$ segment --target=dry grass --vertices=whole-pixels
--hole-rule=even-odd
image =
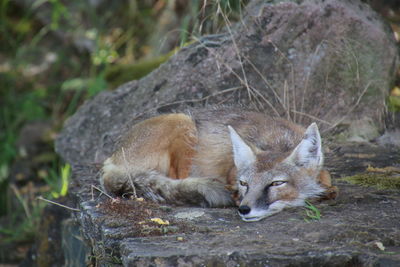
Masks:
[[[323,133],[329,132],[348,118],[360,105],[362,99],[370,88],[376,81],[369,80],[364,82],[363,90],[359,92],[353,103],[348,105],[342,116],[333,120],[325,118],[329,112],[326,108],[330,103],[336,101],[331,99],[322,99],[322,103],[307,103],[306,99],[311,97],[313,92],[310,88],[311,71],[306,72],[303,85],[296,84],[296,77],[293,63],[279,47],[271,41],[269,42],[274,48],[278,55],[290,69],[288,77],[283,83],[282,88],[277,88],[253,62],[245,55],[241,52],[238,44],[232,29],[232,24],[227,15],[223,11],[220,0],[212,3],[216,6],[215,16],[221,17],[225,25],[226,33],[232,46],[239,68],[232,66],[217,49],[211,48],[200,39],[192,36],[193,40],[197,42],[198,46],[206,50],[214,59],[219,70],[223,67],[237,79],[240,86],[223,90],[219,92],[198,98],[172,102],[168,103],[161,103],[156,107],[141,113],[138,117],[145,113],[177,104],[194,103],[203,102],[206,106],[210,99],[223,94],[237,95],[240,101],[248,102],[255,109],[260,111],[271,110],[273,116],[278,116],[283,117],[296,123],[304,124],[305,119],[315,121],[323,125]],[[355,67],[354,74],[354,78],[361,87],[362,84],[360,70],[360,61],[357,54],[353,50],[348,47],[352,63]],[[334,45],[323,39],[316,47],[310,58],[311,58],[310,66],[317,64],[322,50]],[[260,90],[260,86],[255,86],[250,83],[248,76],[250,70],[259,77],[263,84],[265,89]],[[325,77],[325,84],[329,84],[330,74],[328,71]],[[205,0],[201,11],[204,12],[205,7],[208,3]],[[341,56],[342,51],[338,47],[337,52],[338,56]],[[244,20],[240,20],[241,25],[245,25]],[[239,93],[244,90],[247,92],[244,95]],[[321,92],[325,92],[326,88],[321,88]],[[203,23],[200,23],[200,29]]]

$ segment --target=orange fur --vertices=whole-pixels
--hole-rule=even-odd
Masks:
[[[195,146],[197,142],[197,133],[195,125],[189,116],[180,113],[178,114],[171,114],[163,115],[148,119],[135,125],[124,140],[120,149],[115,152],[112,157],[113,163],[121,165],[128,164],[132,164],[132,167],[139,167],[143,170],[156,170],[172,178],[182,179],[188,177],[192,159],[195,152]]]
[[[171,143],[169,147],[170,166],[169,169],[168,176],[172,178],[183,179],[189,176],[192,164],[192,160],[196,152],[195,150],[195,146],[197,143],[197,138],[193,137],[191,130],[193,130],[189,128],[184,130],[181,134],[177,135],[176,137]]]
[[[280,118],[272,118],[260,113],[222,109],[220,110],[206,110],[188,115],[181,113],[160,115],[143,121],[133,126],[122,140],[120,147],[104,162],[101,182],[106,191],[114,193],[127,192],[133,184],[137,185],[143,195],[157,201],[166,201],[178,203],[199,203],[211,206],[221,206],[239,203],[245,192],[246,196],[241,202],[242,206],[258,206],[256,199],[265,198],[265,190],[269,189],[268,199],[276,204],[276,210],[272,210],[271,214],[283,208],[277,200],[283,200],[283,203],[292,202],[296,205],[300,205],[302,200],[308,196],[315,196],[325,189],[328,198],[335,198],[338,189],[332,186],[329,173],[318,166],[309,165],[310,169],[299,167],[296,162],[301,155],[293,154],[300,143],[306,139],[305,129],[293,123]],[[234,155],[233,150],[238,144],[234,144],[228,125],[235,131],[240,146],[248,148],[255,157],[249,168],[241,170],[235,166],[236,159],[242,155]],[[285,186],[268,189],[275,177],[282,177],[282,172],[286,175],[284,179]],[[244,177],[251,186],[249,193],[237,186],[239,177]],[[321,144],[317,125],[308,127],[310,134],[318,133],[318,143]],[[300,153],[306,153],[313,150],[301,148]],[[274,176],[274,170],[281,175]],[[306,145],[314,142],[306,141]],[[243,159],[246,163],[246,154]],[[306,183],[313,184],[307,187]]]
[[[332,186],[331,181],[331,177],[330,173],[326,170],[321,170],[321,171],[318,177],[319,183],[325,187],[326,189],[323,199],[333,199],[337,198],[339,191],[337,187],[336,186]]]

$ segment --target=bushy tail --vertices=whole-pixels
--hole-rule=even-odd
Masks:
[[[132,174],[108,171],[103,173],[101,180],[102,186],[107,192],[119,195],[135,190],[137,196],[163,203],[198,205],[204,207],[221,207],[232,206],[234,203],[231,197],[231,193],[225,187],[225,185],[216,179],[200,177],[202,178],[191,177],[184,179],[172,179],[156,171],[152,171]]]

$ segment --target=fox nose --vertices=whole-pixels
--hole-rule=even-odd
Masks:
[[[246,205],[241,205],[243,206],[239,206],[238,210],[240,214],[244,215],[248,214],[251,210],[251,209],[250,207]]]

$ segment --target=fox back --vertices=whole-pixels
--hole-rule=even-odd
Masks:
[[[331,187],[329,175],[322,175],[323,158],[320,135],[316,123],[311,124],[306,130],[300,126],[281,118],[273,118],[261,113],[229,109],[214,109],[210,110],[196,110],[186,114],[181,113],[161,115],[144,121],[133,126],[112,156],[104,162],[101,183],[108,192],[118,194],[135,190],[138,194],[156,201],[182,204],[183,203],[215,207],[233,205],[235,201],[239,203],[238,213],[244,221],[256,221],[280,211],[285,207],[303,205],[306,198],[318,196]],[[233,197],[237,190],[238,198]]]

